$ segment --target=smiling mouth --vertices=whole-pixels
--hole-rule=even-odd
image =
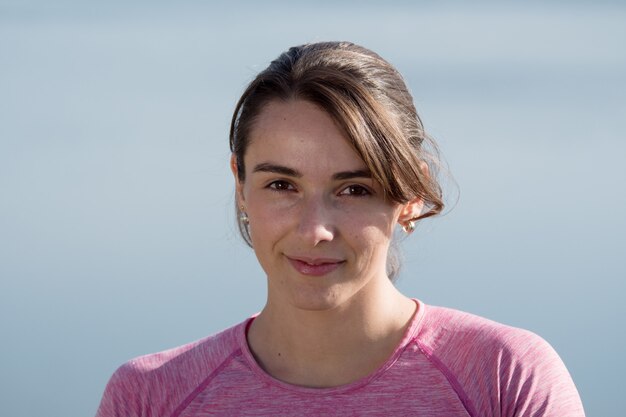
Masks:
[[[319,258],[309,258],[293,257],[287,256],[287,258],[296,271],[303,275],[314,276],[323,276],[339,268],[345,261],[337,259]]]

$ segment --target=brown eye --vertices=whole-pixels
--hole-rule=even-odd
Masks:
[[[340,194],[340,195],[361,196],[366,196],[371,194],[371,193],[366,187],[356,184],[346,187]]]
[[[285,181],[279,180],[275,181],[274,181],[268,185],[268,188],[278,191],[289,191],[294,189],[294,187],[289,183]]]

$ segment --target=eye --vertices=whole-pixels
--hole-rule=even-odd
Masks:
[[[339,194],[340,195],[357,196],[357,197],[370,195],[372,194],[369,190],[369,189],[364,186],[356,184],[353,184],[348,186],[342,190]]]
[[[267,186],[267,187],[273,190],[278,191],[291,191],[295,189],[289,182],[282,180],[277,180],[272,182]]]

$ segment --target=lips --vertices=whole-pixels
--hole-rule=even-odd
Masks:
[[[303,275],[316,276],[323,276],[339,268],[345,261],[339,259],[325,258],[294,257],[288,256],[287,255],[287,258],[296,271]]]

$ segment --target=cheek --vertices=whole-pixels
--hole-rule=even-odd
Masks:
[[[352,237],[360,239],[366,242],[375,242],[378,244],[384,243],[391,240],[397,223],[397,210],[389,207],[383,204],[376,204],[371,207],[366,207],[360,210],[354,209],[347,211],[343,217],[343,222],[346,226],[345,231]]]
[[[364,223],[353,222],[348,228],[344,229],[344,235],[353,249],[362,259],[362,261],[368,263],[382,259],[386,259],[386,255],[392,236],[392,228],[388,221],[380,224]]]
[[[250,220],[249,229],[252,240],[253,248],[257,251],[261,251],[268,252],[277,243],[286,232],[288,228],[288,220],[285,216],[281,216],[280,213],[270,207],[251,204],[248,213]]]

